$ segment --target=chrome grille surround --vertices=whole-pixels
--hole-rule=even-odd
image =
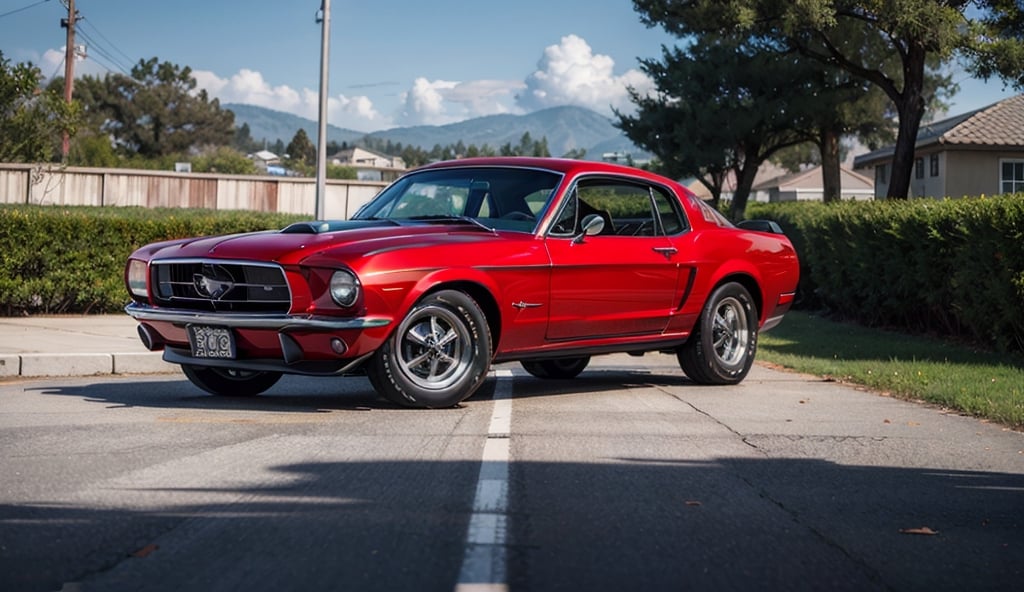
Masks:
[[[285,313],[290,310],[291,294],[282,266],[273,263],[208,259],[169,259],[152,261],[150,265],[152,296],[157,306],[188,310],[219,312],[264,313]]]

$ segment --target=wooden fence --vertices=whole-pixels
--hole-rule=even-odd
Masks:
[[[51,205],[126,206],[247,210],[315,215],[316,184],[314,179],[306,178],[171,172],[122,169],[63,167],[55,165],[0,164],[0,203]],[[323,217],[330,219],[347,219],[388,184],[381,181],[327,180]],[[387,173],[396,174],[392,168]]]

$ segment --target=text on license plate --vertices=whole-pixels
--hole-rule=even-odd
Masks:
[[[222,327],[215,327],[199,325],[188,325],[187,330],[193,357],[200,358],[235,358],[235,343],[230,329]]]

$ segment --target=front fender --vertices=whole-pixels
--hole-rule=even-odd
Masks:
[[[368,313],[372,314],[378,309],[387,311],[387,315],[399,320],[404,317],[413,306],[427,294],[447,286],[463,286],[470,285],[476,288],[470,292],[484,291],[490,294],[493,300],[497,301],[501,290],[494,278],[480,270],[472,268],[460,267],[383,272],[362,277]]]

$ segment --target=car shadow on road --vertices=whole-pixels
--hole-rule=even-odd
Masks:
[[[979,471],[846,465],[818,459],[703,457],[616,457],[577,462],[512,461],[509,470],[508,509],[502,516],[503,551],[511,590],[577,589],[582,590],[979,590],[1016,589],[1024,572],[1024,522],[1020,514],[1024,475]],[[126,475],[82,493],[50,492],[80,502],[1,504],[0,514],[4,543],[0,557],[0,590],[57,590],[65,582],[82,582],[75,590],[122,589],[159,590],[212,589],[276,590],[289,581],[293,589],[452,590],[463,554],[480,463],[468,461],[395,461],[303,462],[267,467],[263,476],[237,486],[230,475],[211,473],[204,481],[183,485],[173,473],[138,484]]]
[[[27,389],[41,394],[77,397],[89,402],[122,407],[145,407],[175,409],[242,410],[280,412],[391,410],[408,409],[393,404],[378,396],[365,377],[319,378],[284,376],[278,384],[259,396],[243,397],[217,396],[206,394],[183,378],[179,380],[152,380],[136,377],[105,378],[98,383],[58,385]],[[619,367],[595,367],[572,379],[538,379],[521,370],[512,370],[516,385],[514,399],[612,391],[639,386],[681,386],[694,384],[680,374],[668,372],[661,374],[650,370]],[[492,399],[498,378],[491,376],[466,402]]]

